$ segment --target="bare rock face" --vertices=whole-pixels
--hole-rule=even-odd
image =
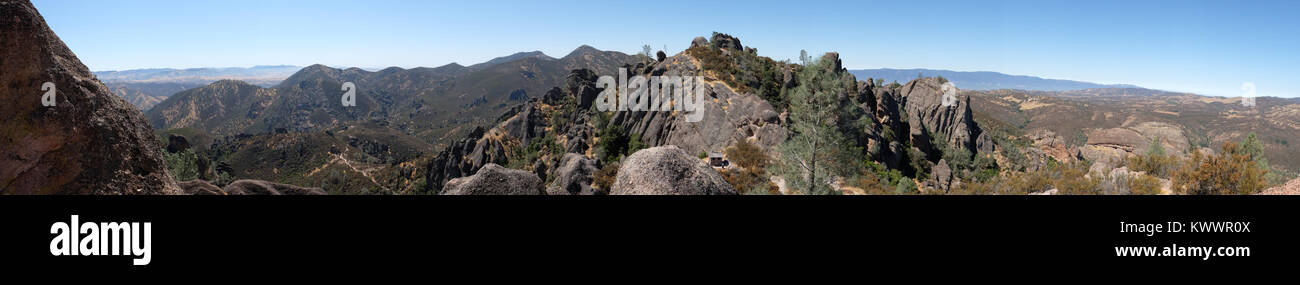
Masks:
[[[1124,128],[1113,128],[1111,129],[1105,129],[1094,131],[1088,135],[1087,145],[1110,148],[1119,150],[1130,153],[1137,153],[1149,147],[1149,140],[1145,138],[1142,134],[1130,129]]]
[[[932,169],[932,173],[930,178],[927,182],[927,184],[931,184],[931,186],[945,192],[949,191],[953,182],[954,178],[952,170],[945,160],[941,159]]]
[[[453,179],[445,184],[443,195],[545,195],[540,177],[527,171],[504,168],[496,164],[488,164],[479,169],[475,175]]]
[[[721,81],[711,81],[695,88],[704,88],[706,95],[696,99],[703,104],[697,112],[703,112],[700,122],[687,122],[687,112],[616,112],[610,121],[633,133],[640,133],[642,142],[650,146],[675,145],[690,153],[721,151],[740,140],[751,139],[764,150],[773,150],[786,139],[786,131],[781,125],[780,116],[771,104],[757,95],[748,93],[738,93]],[[678,76],[694,76],[702,73],[687,54],[681,53],[655,65],[630,70],[631,76],[655,75]]]
[[[733,195],[738,194],[734,188],[723,179],[721,175],[706,165],[703,161],[689,155],[680,148],[671,145],[640,150],[625,159],[617,175],[610,194],[615,195]]]
[[[427,190],[434,192],[442,191],[444,183],[451,179],[468,175],[477,171],[482,165],[475,165],[467,158],[481,151],[477,146],[484,138],[485,132],[483,128],[479,127],[470,133],[467,137],[453,143],[442,150],[430,163],[426,168],[426,172]]]
[[[946,142],[949,146],[963,148],[975,154],[978,149],[977,139],[983,132],[975,122],[970,107],[969,96],[959,94],[952,105],[944,106],[943,101],[944,94],[941,90],[942,84],[935,78],[925,78],[912,81],[903,86],[899,92],[904,100],[904,110],[910,124],[910,131],[914,143],[921,144],[938,135],[946,136]]]
[[[1158,141],[1167,155],[1185,156],[1190,148],[1190,144],[1181,128],[1170,124],[1159,122],[1145,122],[1125,127],[1096,130],[1090,133],[1086,144],[1079,149],[1081,157],[1094,162],[1092,172],[1104,172],[1117,165],[1132,155],[1140,155],[1145,154],[1153,148],[1152,141]]]
[[[593,176],[598,170],[596,161],[579,154],[573,153],[566,153],[560,161],[559,167],[555,172],[555,180],[548,186],[546,191],[548,195],[601,195],[608,194],[606,189],[593,188],[592,185],[594,179]]]
[[[1042,129],[1028,133],[1029,138],[1033,143],[1034,147],[1038,149],[1054,159],[1063,162],[1070,162],[1081,159],[1078,149],[1072,148],[1068,146],[1064,138],[1049,130],[1040,130]]]
[[[180,194],[181,190],[167,172],[149,125],[135,107],[114,94],[89,71],[49,27],[30,1],[2,1],[0,7],[0,81],[0,123],[0,193],[15,194]],[[50,84],[54,87],[54,106],[44,107],[41,100]]]
[[[257,180],[236,180],[222,189],[227,195],[325,195],[326,193],[323,189],[312,187],[303,187]]]

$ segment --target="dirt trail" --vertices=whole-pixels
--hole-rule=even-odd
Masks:
[[[386,191],[392,191],[380,183],[369,173],[371,171],[364,170],[357,167],[349,160],[341,154],[330,154],[335,157],[331,160],[309,172],[306,176],[312,176],[330,166],[341,161],[345,166],[367,178],[375,185],[382,188]]]

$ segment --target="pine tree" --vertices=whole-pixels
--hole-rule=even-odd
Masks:
[[[830,187],[837,177],[848,175],[857,155],[854,148],[841,130],[841,126],[854,123],[846,121],[847,106],[852,104],[843,104],[839,100],[857,87],[851,75],[840,70],[833,70],[833,63],[826,60],[816,60],[798,73],[799,85],[789,94],[789,125],[790,136],[780,147],[781,156],[771,171],[783,177],[790,189],[808,194],[835,194],[834,190]]]
[[[1268,162],[1263,153],[1263,147],[1261,142],[1255,133],[1251,132],[1242,142],[1242,148],[1244,153],[1249,156],[1251,160],[1256,162],[1259,166],[1267,171],[1268,169]]]

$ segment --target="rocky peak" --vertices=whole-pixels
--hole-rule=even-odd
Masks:
[[[711,40],[709,41],[713,48],[726,49],[740,51],[744,49],[744,48],[739,39],[730,35],[721,33],[714,32],[712,35]]]
[[[574,58],[596,53],[600,53],[601,51],[591,46],[587,45],[582,45],[573,51],[563,58]]]
[[[147,122],[136,108],[112,93],[90,72],[49,27],[31,1],[0,1],[0,71],[0,99],[9,104],[0,104],[0,111],[5,117],[0,123],[0,139],[6,146],[0,149],[0,192],[12,194],[180,194],[180,189],[167,172],[159,147]],[[55,106],[42,106],[43,86],[52,83],[55,88]]]
[[[903,100],[904,108],[910,124],[910,131],[914,145],[926,145],[932,137],[947,137],[946,142],[949,146],[963,148],[975,153],[977,144],[976,140],[983,132],[974,121],[968,95],[955,94],[956,100],[950,105],[945,106],[941,82],[935,78],[925,78],[912,81],[901,87],[899,93]]]

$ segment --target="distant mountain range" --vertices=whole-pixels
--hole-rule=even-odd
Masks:
[[[275,65],[273,66],[256,66],[248,68],[238,67],[177,69],[166,68],[150,69],[141,69],[118,71],[98,71],[93,73],[102,81],[108,83],[156,83],[160,82],[177,83],[207,84],[218,80],[227,79],[239,80],[254,84],[268,87],[277,84],[303,67],[288,65]]]
[[[223,80],[175,93],[144,113],[156,129],[194,128],[220,136],[265,133],[280,129],[302,132],[326,130],[352,123],[382,122],[385,126],[433,144],[437,144],[493,122],[505,111],[532,98],[537,98],[565,82],[571,70],[586,68],[601,74],[613,74],[617,68],[636,62],[637,57],[613,51],[601,51],[584,44],[563,58],[554,58],[538,52],[518,53],[467,67],[454,63],[434,68],[423,67],[407,69],[391,67],[373,72],[358,68],[339,69],[318,64],[299,69],[270,88],[235,80]],[[342,108],[338,103],[341,85],[345,82],[353,82],[357,87],[357,108]]]
[[[207,85],[220,80],[238,80],[265,87],[274,86],[302,68],[298,66],[286,65],[275,65],[273,66],[256,66],[249,68],[238,67],[177,69],[167,68],[140,69],[117,71],[98,71],[93,73],[110,88],[113,93],[124,98],[133,105],[142,110],[149,110],[156,104],[178,92]]]
[[[1070,80],[1048,79],[1032,76],[1014,75],[985,71],[969,72],[945,70],[919,69],[862,69],[849,71],[861,80],[871,79],[884,79],[885,84],[895,81],[903,83],[922,77],[929,77],[942,76],[955,84],[959,89],[968,90],[987,90],[1010,89],[1040,91],[1063,91],[1102,88],[1141,88],[1133,85],[1121,84],[1110,85]]]

